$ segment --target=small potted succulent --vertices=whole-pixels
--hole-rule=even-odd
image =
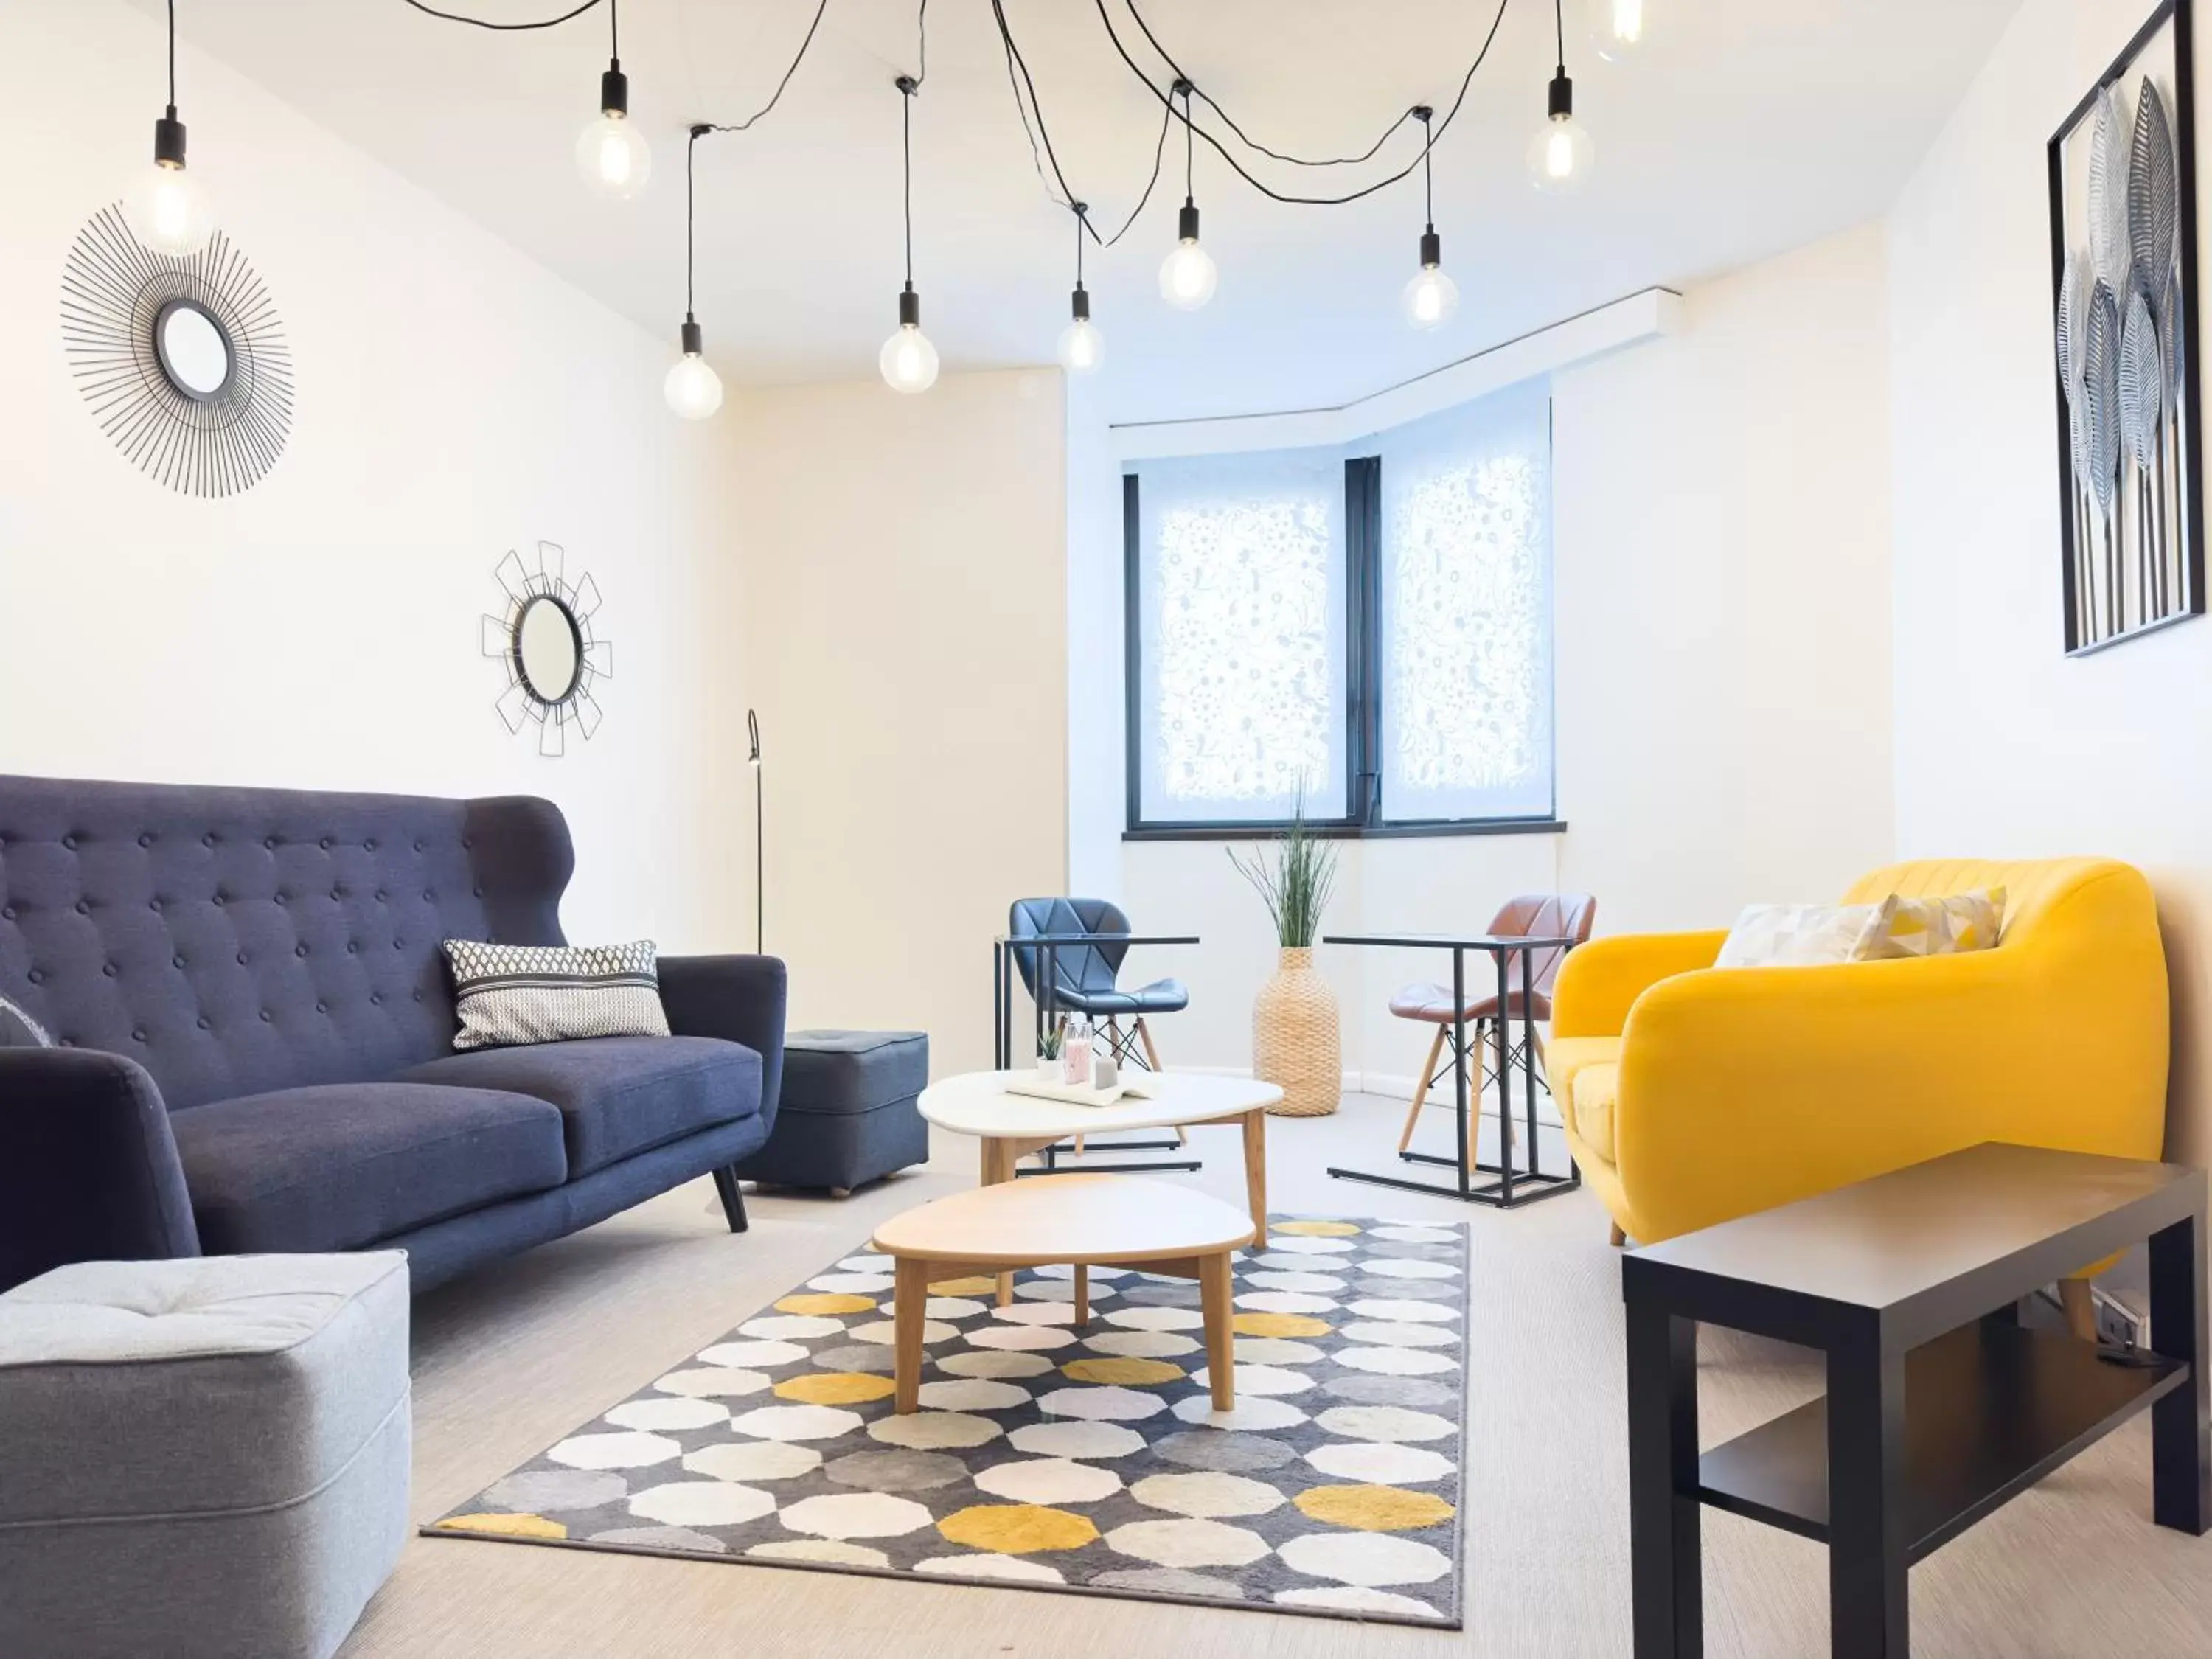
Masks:
[[[1054,1021],[1039,1035],[1037,1045],[1036,1073],[1039,1081],[1056,1085],[1063,1082],[1062,1048],[1065,1030],[1058,1021]]]

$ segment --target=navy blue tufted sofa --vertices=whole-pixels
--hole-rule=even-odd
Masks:
[[[55,1048],[0,1048],[0,1289],[70,1261],[390,1248],[406,1249],[417,1291],[476,1264],[580,1229],[701,1174],[714,1174],[733,1231],[745,1226],[732,1165],[767,1139],[779,1097],[785,1006],[784,965],[764,956],[662,957],[660,990],[673,1036],[623,1037],[458,1053],[444,938],[559,945],[558,903],[574,866],[572,843],[558,808],[536,798],[460,799],[0,777],[0,988],[57,1039]]]

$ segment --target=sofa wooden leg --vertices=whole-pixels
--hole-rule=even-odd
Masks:
[[[1617,1249],[1626,1247],[1626,1237],[1621,1224],[1616,1220],[1609,1224],[1610,1237],[1609,1241],[1611,1246]]]
[[[2076,1338],[2093,1343],[2097,1340],[2097,1321],[2091,1282],[2081,1279],[2066,1279],[2059,1281],[2060,1301],[2069,1328]]]
[[[738,1180],[732,1168],[722,1167],[711,1172],[731,1232],[741,1234],[748,1231],[749,1222]]]

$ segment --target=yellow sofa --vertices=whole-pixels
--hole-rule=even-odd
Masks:
[[[1852,886],[1844,902],[1875,902],[1891,892],[1929,897],[2002,884],[2008,895],[1998,945],[1953,956],[1808,967],[1713,968],[1726,931],[1601,938],[1571,953],[1558,978],[1546,1066],[1571,1151],[1627,1237],[1649,1243],[1990,1139],[2142,1158],[2158,1158],[2163,1146],[2169,1036],[2168,983],[2152,891],[2142,872],[2121,862],[2078,858],[2032,862],[1922,861],[1873,871]]]

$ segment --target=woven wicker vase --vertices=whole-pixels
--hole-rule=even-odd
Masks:
[[[1281,1086],[1284,1098],[1268,1109],[1273,1115],[1304,1117],[1332,1115],[1338,1109],[1341,1085],[1339,1009],[1333,988],[1313,967],[1311,948],[1281,948],[1278,971],[1259,994],[1254,1009],[1254,1073],[1259,1079]]]

